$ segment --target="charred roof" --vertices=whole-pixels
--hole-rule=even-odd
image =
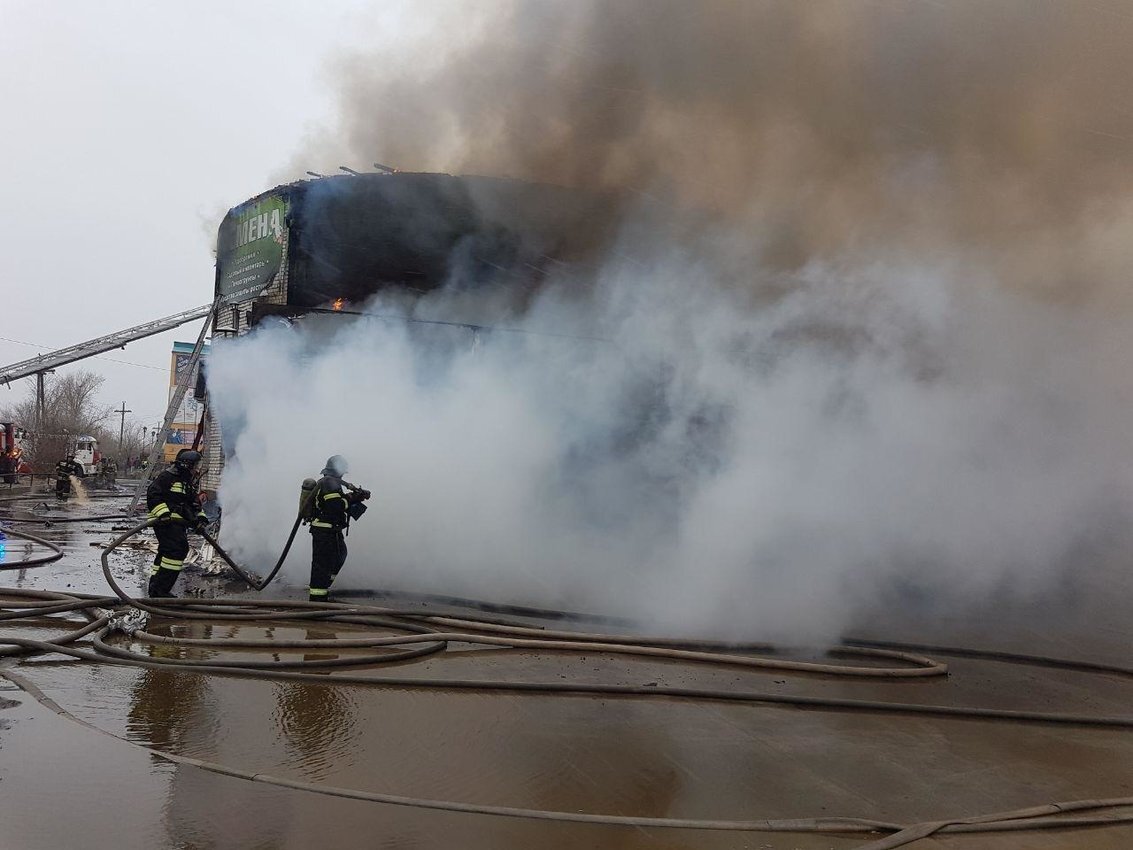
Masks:
[[[400,172],[333,176],[286,185],[264,194],[284,197],[288,204],[288,304],[311,308],[339,298],[357,303],[388,287],[424,292],[446,285],[459,288],[508,286],[520,297],[539,288],[546,276],[565,266],[572,267],[596,261],[608,243],[615,221],[614,205],[610,199],[557,186],[486,177]]]

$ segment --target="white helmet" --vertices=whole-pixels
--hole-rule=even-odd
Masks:
[[[349,470],[349,466],[347,461],[342,455],[334,455],[327,459],[325,467],[322,471],[323,474],[341,477],[345,475]]]

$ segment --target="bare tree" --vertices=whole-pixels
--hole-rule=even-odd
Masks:
[[[73,438],[79,435],[91,435],[103,442],[106,438],[105,424],[110,415],[111,407],[99,405],[95,396],[105,379],[101,376],[87,370],[80,370],[61,376],[51,376],[46,380],[44,414],[42,425],[36,430],[36,401],[34,384],[23,400],[0,410],[0,419],[16,423],[28,430],[27,457],[37,471],[45,471],[67,452]]]
[[[100,444],[103,448],[103,454],[116,460],[119,465],[120,472],[125,473],[131,458],[138,458],[144,451],[148,451],[149,446],[146,442],[146,428],[139,422],[135,420],[126,420],[124,427],[121,432],[121,441],[118,433],[113,433],[113,428],[105,442],[100,440]]]

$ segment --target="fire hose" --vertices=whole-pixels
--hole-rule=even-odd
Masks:
[[[303,646],[325,648],[355,648],[366,645],[384,645],[399,642],[462,640],[520,648],[597,651],[672,658],[702,662],[876,678],[902,678],[946,675],[947,666],[926,657],[888,648],[846,647],[833,649],[831,654],[860,656],[904,662],[912,666],[881,667],[837,665],[727,654],[680,648],[689,642],[657,638],[647,640],[648,646],[641,645],[641,639],[610,635],[577,633],[479,623],[480,631],[506,631],[510,638],[451,631],[437,635],[431,628],[424,633],[430,637],[369,641],[347,645],[337,641],[312,643],[304,640]],[[105,579],[124,604],[151,613],[168,615],[170,606],[176,609],[176,616],[191,619],[212,619],[230,616],[247,618],[246,604],[236,600],[215,600],[209,606],[184,600],[163,600],[160,604],[131,598],[116,581],[109,567],[109,555],[128,538],[157,523],[155,519],[148,519],[113,540],[104,550],[101,559]],[[262,590],[276,575],[287,555],[299,524],[298,519],[274,568],[264,580],[258,580],[235,562],[205,528],[198,531],[229,566],[253,589]],[[327,603],[293,602],[284,604],[291,610],[280,613],[251,615],[256,619],[275,619],[325,615]],[[227,647],[260,648],[280,647],[277,642],[224,641]],[[466,626],[474,621],[459,618],[432,617],[431,622],[452,626]],[[361,611],[401,614],[398,610],[365,606]],[[235,601],[239,609],[234,613],[226,609],[226,604]],[[160,641],[182,643],[186,640],[169,638]]]
[[[248,678],[350,686],[703,700],[841,711],[875,712],[1125,729],[1133,728],[1133,717],[1112,717],[800,696],[746,691],[565,682],[528,682],[305,673],[303,669],[396,663],[445,649],[452,642],[547,650],[618,653],[819,674],[903,678],[943,674],[945,665],[909,651],[908,645],[855,643],[835,651],[903,662],[898,668],[852,667],[716,652],[727,644],[546,630],[504,621],[364,605],[252,600],[133,599],[116,582],[109,568],[109,555],[126,540],[154,523],[148,519],[116,538],[102,553],[102,570],[114,597],[0,588],[0,621],[17,622],[75,611],[88,619],[88,624],[49,641],[0,636],[0,655],[55,653],[85,661]],[[536,810],[405,797],[291,780],[144,748],[159,757],[217,773],[326,795],[425,808],[534,819],[652,827],[855,834],[889,832],[893,834],[868,845],[868,850],[897,847],[938,832],[957,833],[1107,825],[1132,822],[1133,815],[1119,810],[1133,805],[1133,798],[1076,801],[978,817],[905,825],[855,818],[823,818],[751,821],[675,819]],[[244,649],[374,649],[374,653],[331,659],[259,662],[146,656],[122,647],[111,638],[124,608],[172,618],[252,622],[314,621],[396,629],[403,634],[352,639],[286,641],[176,638],[135,629],[130,633],[136,642],[182,647],[190,651]],[[297,519],[280,558],[266,580],[258,580],[234,562],[206,530],[202,535],[234,571],[254,589],[266,587],[286,558],[299,524]],[[1013,662],[1097,670],[1099,665],[1033,656],[1009,656]],[[0,670],[55,711],[73,718],[26,679]],[[998,653],[953,649],[954,653],[996,658]],[[51,543],[20,533],[57,551],[49,558],[56,561],[63,552]],[[1133,670],[1104,666],[1105,671],[1133,677]],[[90,636],[92,650],[72,645]],[[920,645],[916,651],[949,650]]]
[[[148,747],[120,738],[70,713],[23,676],[4,669],[0,672],[50,710],[95,732],[130,745],[170,763],[197,768],[210,773],[320,795],[422,809],[554,822],[649,828],[805,834],[848,835],[891,833],[887,836],[859,847],[855,850],[891,850],[935,834],[976,834],[1121,825],[1133,822],[1133,812],[1120,811],[1133,807],[1133,797],[1068,801],[985,815],[905,825],[870,819],[845,817],[739,820],[650,817],[525,808],[432,799],[366,791],[292,779],[256,771],[251,771]],[[1089,812],[1086,816],[1067,817],[1067,813]]]
[[[6,518],[0,519],[0,523],[5,525],[14,524],[51,526],[58,524],[68,524],[88,522],[97,522],[128,519],[133,518],[127,514],[107,514],[101,515],[74,517],[67,517],[51,516],[28,518]]]
[[[51,554],[33,558],[28,558],[15,562],[10,563],[6,561],[0,563],[0,570],[24,569],[29,567],[40,566],[62,559],[64,553],[61,547],[49,541],[34,535],[5,528],[3,534],[23,539],[51,550]]]
[[[893,834],[867,846],[872,850],[897,847],[938,832],[959,833],[1097,826],[1131,822],[1133,815],[1119,811],[1133,804],[1130,798],[1068,802],[978,817],[905,825],[855,818],[825,818],[741,820],[677,819],[529,809],[416,798],[298,781],[142,747],[162,759],[219,774],[330,796],[431,809],[563,822],[637,826],[644,828],[670,828],[835,834],[874,834],[887,831]],[[187,659],[146,659],[123,650],[107,658],[108,617],[94,612],[113,598],[30,591],[3,590],[0,595],[24,597],[36,617],[61,607],[83,611],[94,620],[85,627],[48,642],[8,637],[0,640],[11,647],[6,653],[29,650],[62,654],[83,660],[159,669],[171,665],[193,672],[324,684],[431,689],[615,695],[762,702],[769,696],[742,692],[563,683],[424,680],[409,677],[321,676],[259,667],[218,665],[205,662],[186,666]],[[387,618],[369,616],[361,608],[332,603],[285,603],[292,615],[313,609],[332,622],[388,623]],[[846,700],[811,700],[795,697],[773,701],[812,707],[910,712],[934,707]],[[354,647],[365,645],[366,641],[271,642],[275,648]],[[3,673],[54,711],[73,718],[22,676]],[[169,643],[191,646],[260,646],[265,642],[165,639]],[[100,632],[93,652],[67,645],[94,631]],[[951,716],[1006,719],[1007,712],[948,711]],[[413,618],[439,622],[453,618],[417,614]],[[225,600],[252,610],[261,604]],[[1102,718],[1066,718],[1068,722],[1091,722]],[[133,636],[141,641],[155,637],[139,631]],[[465,634],[458,637],[478,642],[483,636]],[[1133,717],[1121,720],[1123,728],[1133,728]],[[197,609],[216,607],[216,603],[186,606]],[[450,637],[441,633],[431,633],[433,641]]]

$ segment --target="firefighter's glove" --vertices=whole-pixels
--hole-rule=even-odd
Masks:
[[[200,531],[206,528],[209,524],[208,516],[201,515],[194,518],[193,525],[194,530]]]
[[[372,496],[371,492],[360,488],[353,491],[350,496],[350,501],[355,503],[367,500]]]

